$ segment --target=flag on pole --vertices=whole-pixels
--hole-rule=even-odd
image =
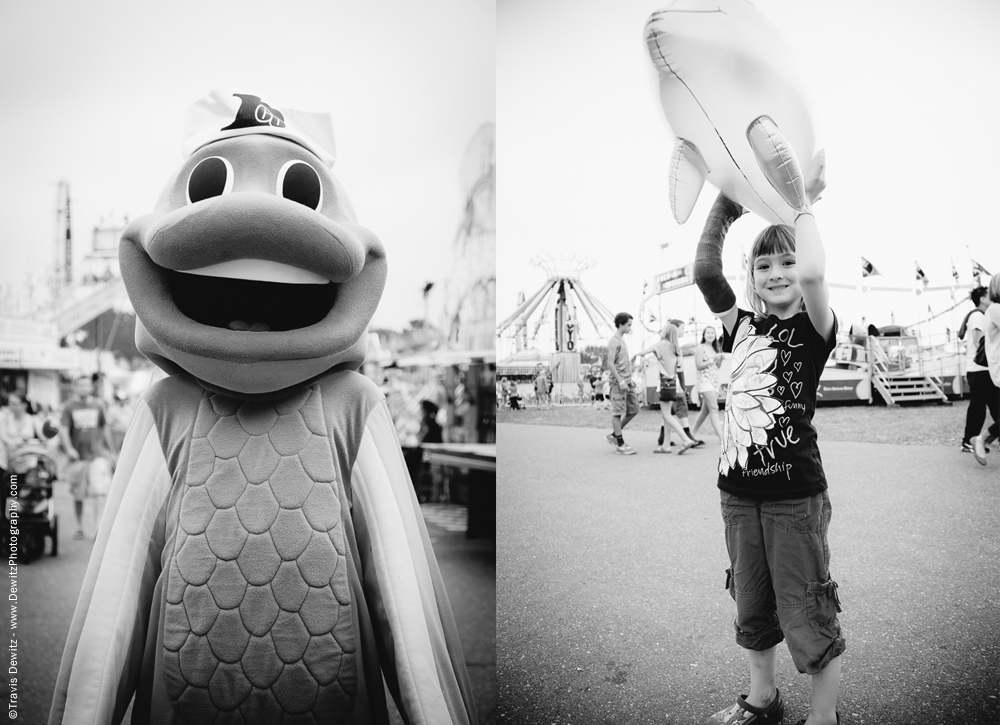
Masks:
[[[862,276],[865,277],[878,275],[881,273],[873,266],[874,265],[863,256],[861,257],[862,265]]]
[[[916,280],[924,283],[925,285],[928,284],[927,276],[921,268],[918,262],[915,259],[915,270]]]
[[[949,260],[951,261],[952,273],[956,285],[959,284],[959,274],[953,260]]]
[[[972,260],[973,275],[976,277],[977,283],[980,283],[980,275],[983,275],[989,277],[991,276],[989,272],[979,263],[975,259]]]

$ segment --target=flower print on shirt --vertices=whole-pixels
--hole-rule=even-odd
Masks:
[[[743,317],[740,321],[734,336],[731,363],[731,382],[725,412],[719,469],[720,473],[725,475],[738,464],[745,469],[747,463],[750,445],[767,445],[767,431],[775,426],[775,416],[785,412],[784,407],[780,401],[772,396],[777,379],[773,373],[779,351],[773,347],[775,340],[767,335],[750,334],[751,317]]]

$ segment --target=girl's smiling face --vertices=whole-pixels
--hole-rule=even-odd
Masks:
[[[801,298],[801,293],[796,274],[794,253],[787,252],[760,256],[753,261],[753,278],[755,291],[765,303],[769,312],[780,315],[783,311],[796,308]]]
[[[704,339],[706,343],[710,344],[714,342],[716,338],[717,334],[715,328],[710,326],[705,328],[704,335]]]

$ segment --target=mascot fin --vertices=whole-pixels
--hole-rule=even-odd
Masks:
[[[709,172],[707,164],[696,146],[687,140],[679,138],[674,148],[670,164],[669,190],[671,209],[674,217],[678,224],[683,224],[689,218]]]

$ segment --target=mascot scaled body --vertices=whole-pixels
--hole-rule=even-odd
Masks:
[[[378,238],[357,223],[344,191],[331,174],[333,140],[328,117],[272,107],[253,95],[215,92],[189,112],[184,164],[166,186],[153,213],[132,221],[123,233],[120,252],[122,275],[136,312],[138,348],[171,376],[148,389],[131,422],[61,664],[49,723],[120,723],[134,695],[132,723],[388,723],[383,678],[407,723],[475,723],[473,702],[454,620],[384,399],[374,384],[356,371],[364,360],[367,326],[383,290],[387,265]]]

